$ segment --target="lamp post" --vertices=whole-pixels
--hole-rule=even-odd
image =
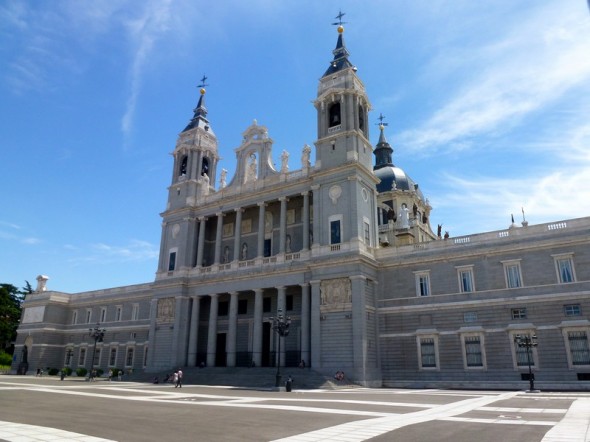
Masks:
[[[94,344],[90,370],[89,373],[89,378],[91,381],[93,377],[92,374],[96,352],[97,342],[102,342],[107,329],[102,328],[101,330],[99,322],[96,326],[94,329],[89,329],[89,336],[94,339]]]
[[[518,347],[526,349],[527,359],[528,364],[529,376],[530,391],[534,391],[534,376],[532,372],[531,349],[538,346],[536,335],[515,335],[514,340]]]
[[[283,316],[282,309],[278,309],[276,318],[272,317],[268,318],[272,321],[272,329],[277,333],[278,337],[278,351],[277,364],[276,381],[275,386],[280,388],[281,382],[281,375],[280,371],[281,361],[281,338],[283,338],[289,334],[289,328],[291,323],[291,319],[289,316],[285,317]]]

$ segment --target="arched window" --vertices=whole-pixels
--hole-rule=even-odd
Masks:
[[[341,124],[341,114],[340,103],[335,103],[330,107],[329,112],[329,127],[333,127]]]
[[[209,175],[209,161],[207,157],[204,157],[202,161],[202,165],[201,174],[202,176],[206,174]]]
[[[187,170],[187,166],[188,158],[186,155],[182,157],[182,158],[180,166],[179,175],[182,176],[186,175]]]

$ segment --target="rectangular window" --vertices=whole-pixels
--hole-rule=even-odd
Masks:
[[[229,302],[227,301],[220,301],[218,304],[218,316],[228,316],[229,310]]]
[[[241,299],[239,300],[238,301],[238,314],[242,314],[243,315],[247,314],[248,306],[248,300],[246,299]]]
[[[430,288],[430,279],[429,275],[430,275],[428,271],[421,272],[415,272],[416,296],[430,296],[431,291]]]
[[[78,311],[73,311],[72,318],[72,324],[76,324],[77,322]]]
[[[463,316],[464,316],[464,322],[468,323],[472,322],[476,322],[478,319],[477,312],[465,312]]]
[[[146,345],[144,348],[144,357],[143,366],[145,367],[147,366],[148,356],[148,348]]]
[[[131,367],[133,364],[134,354],[134,350],[133,348],[129,348],[127,349],[126,358],[126,365],[127,367]]]
[[[458,273],[459,283],[460,292],[463,293],[474,292],[473,274],[473,270],[471,265],[469,268],[465,267],[457,268]]]
[[[101,317],[100,322],[102,323],[106,322],[106,317],[107,309],[103,307],[102,309],[101,307]]]
[[[266,297],[264,298],[263,299],[263,312],[266,313],[271,313],[272,301],[270,297]]]
[[[80,351],[79,355],[78,366],[84,366],[85,364],[86,352],[86,348],[81,348]]]
[[[68,348],[66,352],[65,365],[66,366],[71,366],[73,353],[73,349],[72,348]]]
[[[371,245],[370,236],[370,224],[366,221],[364,221],[364,240],[365,244],[369,246]]]
[[[268,238],[264,240],[264,252],[263,256],[266,257],[270,257],[272,254],[272,240],[269,238]]]
[[[511,315],[512,319],[526,319],[527,317],[527,313],[526,308],[516,308],[511,310]]]
[[[334,221],[330,221],[330,244],[340,244],[341,242],[341,221],[339,220],[332,220]]]
[[[133,305],[132,314],[132,320],[137,321],[139,318],[139,304],[135,304]]]
[[[559,283],[568,283],[575,282],[574,269],[572,256],[566,257],[556,257],[555,261],[557,269]]]
[[[420,338],[420,359],[422,368],[437,368],[436,359],[436,353],[435,342],[434,338],[425,338]]]
[[[570,354],[572,363],[573,366],[586,365],[590,365],[590,348],[589,348],[587,332],[585,331],[571,331],[567,333],[569,345]]]
[[[481,341],[481,336],[464,336],[465,355],[465,359],[466,367],[484,367],[483,359],[483,355]]]
[[[114,366],[116,365],[117,351],[117,347],[116,349],[115,347],[110,349],[109,364],[109,366]]]
[[[92,318],[92,312],[89,308],[86,312],[86,323],[90,323]]]
[[[97,347],[94,353],[94,357],[93,366],[99,366],[100,364],[101,349]]]
[[[572,304],[568,305],[564,305],[564,312],[565,316],[580,316],[581,314],[581,308],[579,304]]]
[[[175,269],[176,256],[176,252],[171,252],[169,255],[168,271],[174,271]]]
[[[286,298],[286,311],[292,311],[293,309],[294,299],[293,295],[287,295]]]
[[[518,367],[528,367],[530,358],[530,363],[534,368],[535,364],[534,349],[532,348],[523,347],[519,346],[517,342],[514,342],[515,350],[516,363]],[[531,338],[531,333],[525,334],[521,334],[519,335],[523,338],[527,337]]]
[[[516,263],[507,263],[504,265],[507,288],[517,288],[522,287],[520,264]]]
[[[115,321],[121,321],[122,319],[122,308],[121,306],[117,306],[116,309],[116,314]]]

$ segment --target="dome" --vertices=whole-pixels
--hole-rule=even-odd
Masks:
[[[377,192],[382,193],[393,190],[394,182],[395,184],[395,189],[406,191],[413,191],[415,190],[419,198],[424,202],[424,196],[418,186],[401,168],[393,166],[385,166],[374,170],[374,175],[382,181],[377,184]]]

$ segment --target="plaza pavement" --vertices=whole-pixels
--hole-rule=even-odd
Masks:
[[[557,442],[590,441],[590,393],[529,393],[523,392],[377,389],[322,390],[283,392],[189,385],[177,390],[170,384],[96,381],[91,384],[75,377],[61,381],[55,377],[7,376],[0,376],[0,440],[5,441],[187,441],[273,441],[296,442],[321,441],[388,441],[525,442]]]

